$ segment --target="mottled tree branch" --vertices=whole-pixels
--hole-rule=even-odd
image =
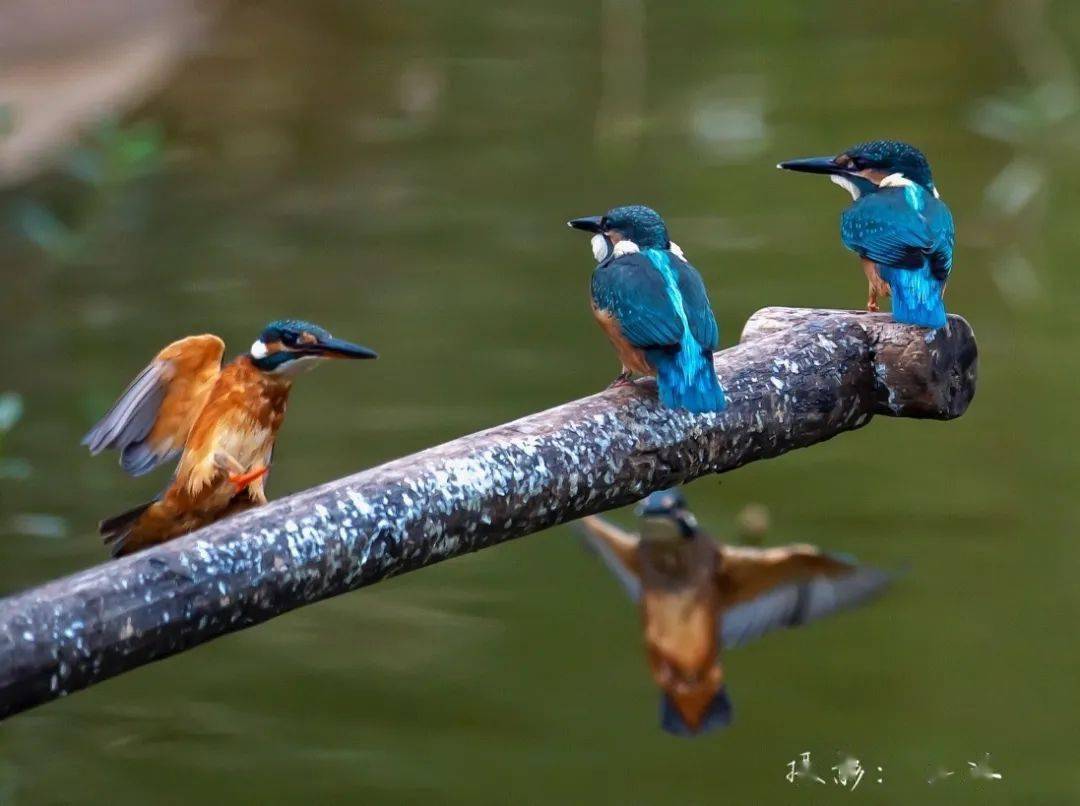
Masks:
[[[874,414],[947,420],[962,415],[975,392],[976,346],[969,324],[955,316],[937,333],[896,324],[886,314],[771,308],[752,316],[739,344],[717,355],[716,366],[731,402],[723,414],[693,415],[659,408],[652,380],[600,393],[301,492],[162,545],[0,600],[0,718],[296,608],[563,522],[630,503],[655,490],[804,447],[866,425]]]

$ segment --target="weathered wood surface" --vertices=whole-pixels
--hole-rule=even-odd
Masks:
[[[716,365],[730,402],[723,414],[693,415],[659,408],[652,380],[600,393],[406,457],[288,497],[171,542],[0,600],[0,718],[310,603],[589,514],[625,505],[655,490],[804,447],[866,425],[874,414],[947,420],[963,414],[975,391],[976,347],[970,326],[956,315],[937,333],[894,324],[886,314],[771,308],[756,313],[747,324],[740,344],[717,354]]]

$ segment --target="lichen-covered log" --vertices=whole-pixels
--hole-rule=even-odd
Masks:
[[[0,718],[304,605],[588,514],[628,504],[652,491],[817,443],[866,424],[874,414],[949,420],[962,414],[975,392],[976,348],[970,326],[956,316],[938,333],[894,324],[887,315],[772,308],[761,311],[749,320],[740,344],[717,354],[716,366],[731,402],[723,414],[693,415],[659,408],[651,380],[604,392],[421,452],[274,502],[163,545],[0,600]]]

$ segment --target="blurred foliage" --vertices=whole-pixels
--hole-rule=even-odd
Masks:
[[[0,452],[2,452],[5,435],[14,428],[21,418],[23,413],[23,401],[21,396],[14,392],[2,392],[0,396]]]
[[[53,192],[61,200],[54,204],[27,198],[16,203],[14,214],[19,231],[54,260],[61,263],[84,260],[116,235],[110,228],[121,227],[127,230],[138,225],[138,208],[135,184],[161,169],[163,149],[163,131],[158,123],[146,121],[123,125],[114,121],[100,123],[62,162],[58,173],[76,187],[64,183]]]
[[[5,525],[6,529],[14,534],[39,538],[58,539],[66,537],[69,530],[67,521],[62,517],[56,515],[44,513],[18,513],[10,517]]]
[[[6,435],[15,428],[23,414],[23,398],[15,392],[2,392],[0,396],[0,482],[18,480],[24,480],[30,477],[32,470],[30,463],[26,459],[4,456],[4,444]]]

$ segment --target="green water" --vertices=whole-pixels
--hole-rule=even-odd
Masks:
[[[1073,3],[895,2],[887,8],[836,2],[654,3],[272,2],[225,6],[165,85],[120,122],[150,125],[147,166],[102,190],[53,171],[3,192],[2,390],[20,393],[26,412],[0,446],[0,594],[103,561],[93,523],[152,495],[163,478],[126,479],[110,458],[88,458],[78,438],[158,347],[186,333],[217,332],[238,352],[277,316],[306,317],[381,352],[378,363],[330,366],[298,382],[277,450],[271,496],[281,495],[597,390],[618,367],[587,311],[588,247],[564,220],[635,200],[656,205],[709,286],[726,345],[753,311],[768,304],[857,307],[866,297],[857,261],[839,245],[836,220],[847,197],[822,179],[775,171],[778,159],[831,153],[869,136],[902,136],[926,150],[960,233],[947,305],[973,322],[981,350],[979,392],[967,416],[953,423],[878,420],[857,434],[688,487],[702,523],[724,536],[746,502],[764,503],[773,515],[772,541],[810,541],[911,574],[877,605],[731,653],[728,672],[738,720],[730,731],[690,743],[660,733],[634,610],[567,529],[554,530],[305,609],[14,718],[0,726],[0,803],[699,803],[928,802],[1075,803],[1080,797],[1076,500],[1077,268],[1080,160],[1080,14]],[[823,774],[847,752],[869,769],[856,792],[784,781],[788,761],[808,749]],[[37,205],[85,229],[67,249],[38,247],[24,213]],[[967,780],[967,764],[989,754],[1003,781]],[[932,787],[925,782],[941,766],[958,774]]]

